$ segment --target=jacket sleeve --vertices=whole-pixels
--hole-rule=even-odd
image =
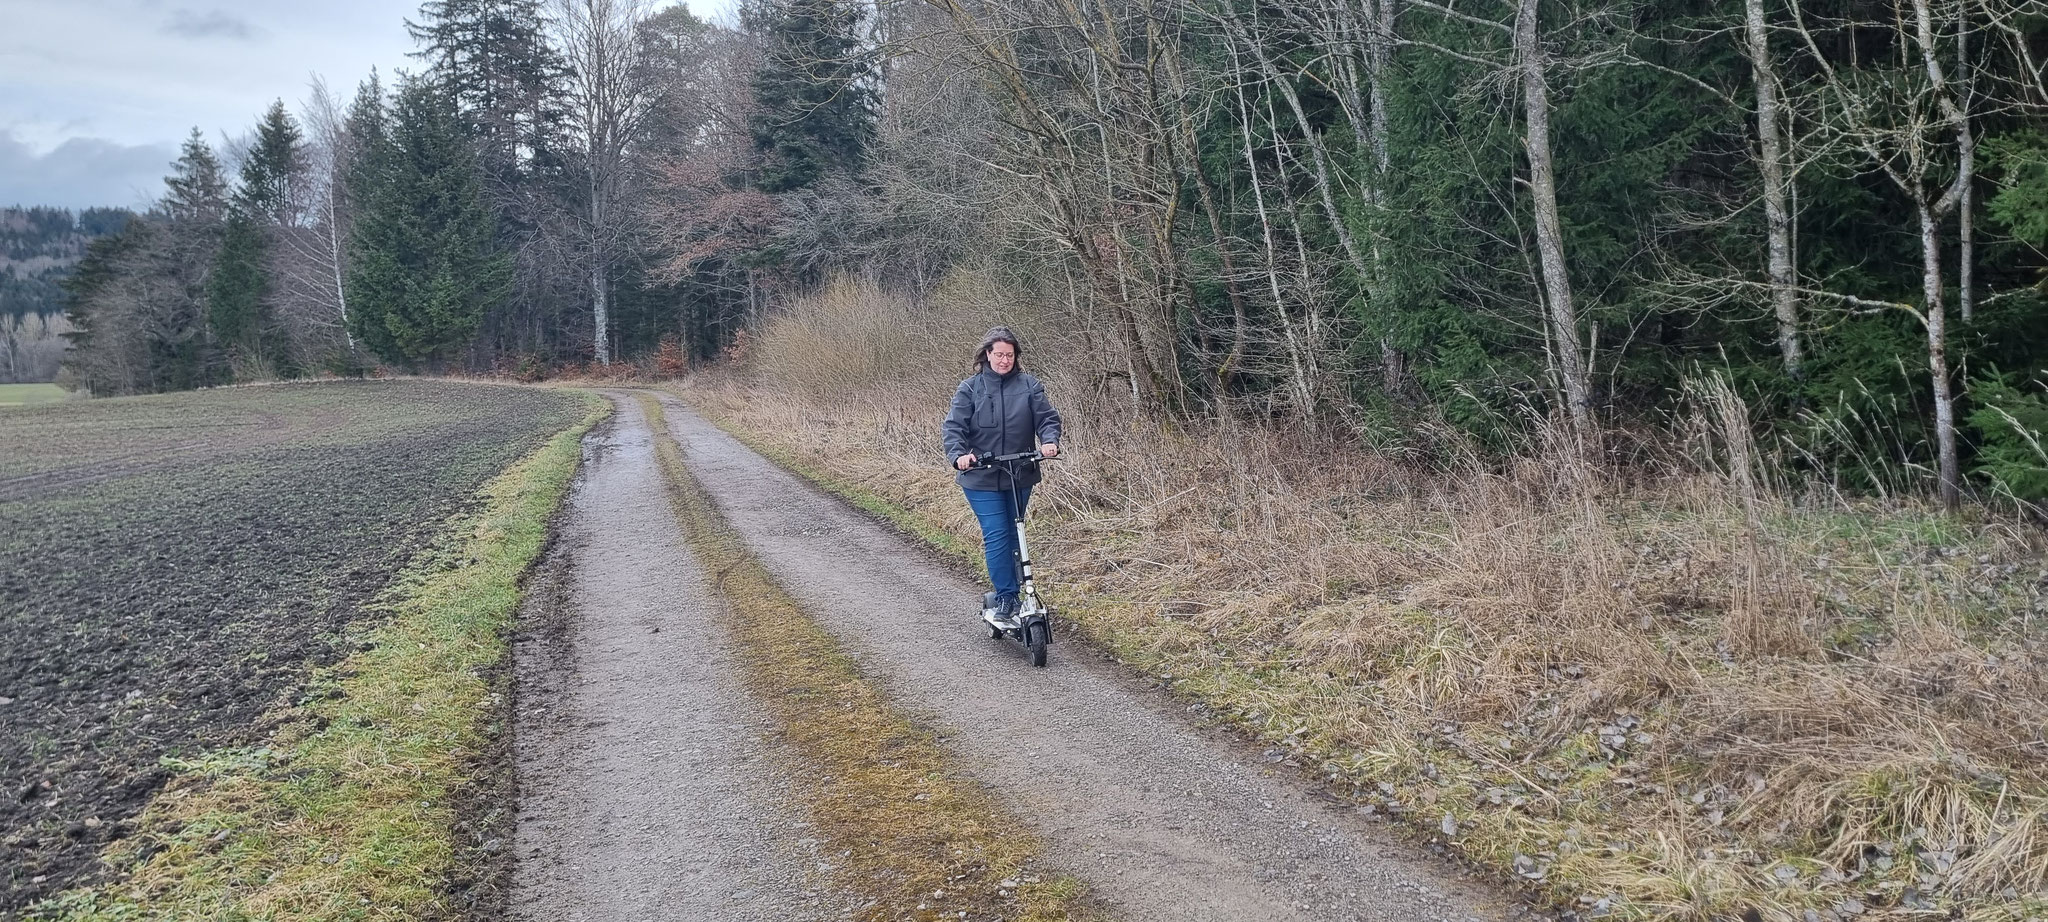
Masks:
[[[970,380],[962,382],[952,399],[948,414],[941,424],[941,438],[947,464],[951,465],[960,457],[971,452],[968,441],[972,426],[975,406],[970,387]]]
[[[1062,432],[1062,421],[1059,413],[1054,409],[1046,395],[1043,385],[1035,382],[1030,394],[1031,405],[1035,427],[1041,443],[1059,443]]]

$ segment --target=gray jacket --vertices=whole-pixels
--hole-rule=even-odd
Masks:
[[[1030,451],[1040,443],[1057,443],[1061,435],[1061,419],[1047,399],[1041,382],[1021,369],[1004,376],[985,369],[960,383],[941,429],[946,462],[951,465],[962,455],[992,456]],[[963,488],[971,490],[1006,490],[1011,486],[1009,476],[996,468],[961,472],[956,479]],[[1035,485],[1041,478],[1036,465],[1017,465],[1016,486]]]

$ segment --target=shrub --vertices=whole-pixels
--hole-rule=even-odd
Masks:
[[[1968,416],[1968,423],[1978,431],[1981,445],[1976,473],[1992,483],[1997,489],[2025,502],[2048,501],[2048,385],[2031,394],[1995,372],[1972,383],[1971,394],[1978,406]]]

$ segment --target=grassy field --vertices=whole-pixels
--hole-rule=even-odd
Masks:
[[[256,387],[17,409],[0,416],[0,588],[0,700],[10,732],[0,736],[0,784],[14,795],[0,799],[0,915],[101,876],[104,845],[137,831],[136,813],[173,775],[220,772],[222,754],[261,761],[269,755],[254,744],[278,729],[260,722],[305,698],[313,671],[374,647],[367,632],[388,617],[368,605],[451,519],[481,504],[477,488],[590,413],[589,398],[571,392],[429,381],[368,381]]]
[[[58,402],[74,398],[72,394],[54,384],[41,383],[37,384],[0,384],[0,408],[4,408]]]
[[[1775,490],[1758,478],[1679,469],[1653,477],[1532,462],[1427,468],[1350,447],[1335,465],[1309,441],[1250,425],[1202,424],[1171,431],[1056,393],[1068,415],[1065,461],[1034,498],[1034,545],[1063,623],[1213,717],[1242,728],[1340,796],[1588,917],[1714,922],[1957,918],[1995,922],[2048,919],[2048,536],[2023,519]],[[679,393],[744,439],[954,555],[977,557],[976,525],[934,449],[945,394],[845,381],[821,402],[756,381],[697,379]]]

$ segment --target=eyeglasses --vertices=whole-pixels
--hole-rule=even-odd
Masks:
[[[988,358],[992,359],[1013,359],[1017,356],[1015,352],[998,352],[992,351],[988,353]]]

